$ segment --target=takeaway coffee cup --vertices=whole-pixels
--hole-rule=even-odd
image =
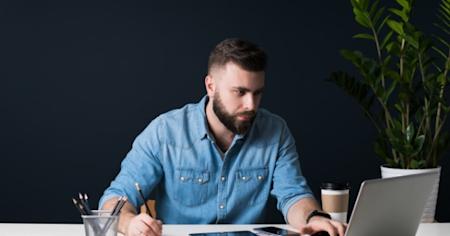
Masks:
[[[346,224],[347,220],[347,216],[349,197],[349,183],[325,182],[321,186],[321,191],[322,209],[326,212],[330,214],[333,220],[336,220]]]

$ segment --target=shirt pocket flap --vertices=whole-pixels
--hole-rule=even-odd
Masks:
[[[193,179],[194,175],[193,171],[190,169],[177,169],[177,173],[176,175],[177,179],[181,182],[187,182]]]
[[[209,172],[205,171],[201,171],[190,169],[177,169],[177,177],[179,181],[184,182],[191,182],[199,184],[203,184],[209,182]]]
[[[209,180],[209,173],[207,172],[199,171],[195,171],[194,177],[196,177],[192,180],[198,184],[204,184],[208,182]]]
[[[246,182],[250,180],[253,180],[262,181],[266,179],[268,172],[267,168],[257,168],[255,169],[242,169],[237,171],[237,178],[239,181],[243,181]]]

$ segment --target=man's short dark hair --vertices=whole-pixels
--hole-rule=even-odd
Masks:
[[[265,52],[255,44],[245,40],[234,38],[224,40],[218,44],[216,46],[212,51],[209,57],[208,66],[208,74],[211,70],[211,68],[218,66],[224,66],[226,63],[231,62],[235,63],[243,69],[249,71],[257,72],[265,70],[267,61],[267,57]]]

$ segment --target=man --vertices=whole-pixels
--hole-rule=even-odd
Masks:
[[[226,223],[247,224],[264,222],[263,215],[270,195],[277,198],[277,207],[283,214],[287,222],[304,233],[313,233],[326,230],[331,236],[344,235],[345,226],[338,222],[330,220],[327,214],[322,213],[302,175],[294,141],[283,119],[259,107],[264,87],[265,78],[266,54],[254,44],[240,39],[226,39],[217,45],[211,53],[208,65],[208,73],[205,79],[207,95],[198,104],[189,104],[181,108],[161,115],[152,121],[149,125],[136,139],[131,150],[122,163],[121,171],[105,192],[100,202],[101,209],[112,209],[120,195],[127,195],[129,200],[122,210],[119,223],[119,230],[127,235],[161,235],[162,222],[145,214],[137,214],[136,209],[143,203],[134,187],[136,182],[140,184],[146,199],[150,196],[156,200],[158,216],[165,223],[203,224],[216,223]]]

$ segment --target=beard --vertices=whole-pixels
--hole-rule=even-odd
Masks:
[[[238,113],[233,115],[227,112],[223,103],[222,102],[220,97],[218,93],[215,93],[214,98],[212,105],[212,109],[222,124],[229,130],[235,134],[245,134],[251,126],[253,122],[256,115],[256,111],[247,111]],[[250,118],[247,120],[238,120],[237,117],[243,115]]]

